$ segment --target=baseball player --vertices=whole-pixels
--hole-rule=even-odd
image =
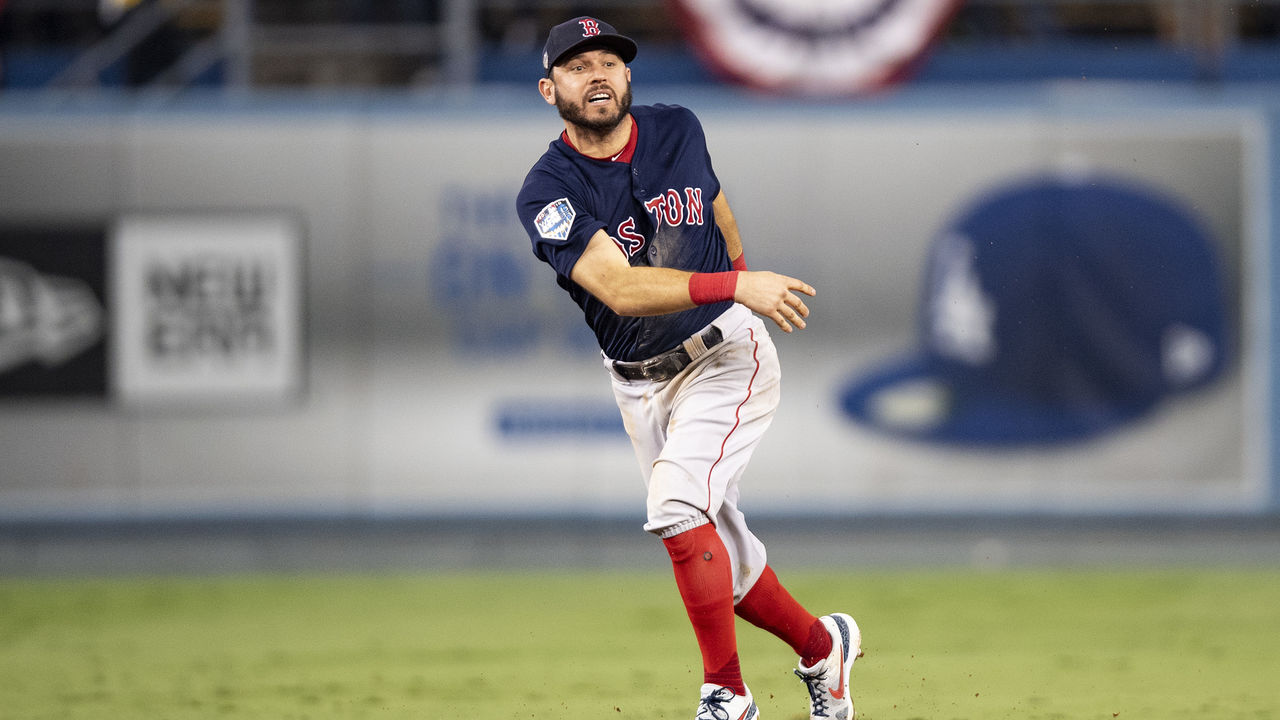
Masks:
[[[859,628],[842,612],[815,618],[788,593],[767,563],[765,548],[749,529],[738,505],[740,480],[778,405],[780,372],[776,351],[761,315],[786,332],[805,327],[809,311],[801,295],[813,296],[815,289],[800,280],[770,272],[747,271],[737,224],[711,163],[701,125],[692,112],[676,105],[632,106],[630,61],[637,55],[637,44],[597,18],[579,17],[553,27],[546,40],[539,91],[558,110],[566,128],[529,172],[517,198],[517,211],[538,258],[554,268],[557,281],[577,303],[598,340],[620,412],[640,463],[647,490],[647,530],[661,538],[672,561],[676,584],[702,652],[703,682],[696,719],[749,720],[759,714],[739,668],[734,613],[784,640],[800,656],[797,673],[808,686],[811,718],[853,718],[848,675],[861,650]]]

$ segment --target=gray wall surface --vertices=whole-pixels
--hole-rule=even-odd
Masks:
[[[784,406],[753,466],[747,502],[776,511],[1133,511],[1248,510],[1268,503],[1267,399],[1260,391],[1269,368],[1260,285],[1267,284],[1263,214],[1274,195],[1258,165],[1268,130],[1261,113],[1200,107],[1193,100],[1157,109],[1107,98],[1008,103],[991,110],[902,104],[870,109],[820,109],[677,96],[703,119],[716,169],[741,223],[751,266],[803,277],[819,288],[811,329],[778,340],[784,368]],[[355,109],[322,111],[0,112],[0,224],[110,223],[122,215],[284,211],[300,217],[305,234],[304,390],[299,400],[269,407],[125,406],[110,401],[28,398],[0,402],[0,518],[133,517],[244,514],[590,513],[643,512],[640,483],[625,435],[610,433],[510,435],[495,419],[514,406],[606,417],[613,411],[606,377],[573,305],[531,254],[512,205],[524,174],[559,130],[559,119],[531,93],[521,109],[484,104],[410,112]],[[1002,182],[1063,169],[1122,175],[1182,198],[1210,229],[1224,260],[1243,351],[1225,381],[1124,431],[1080,447],[989,453],[923,447],[870,434],[841,416],[836,397],[850,375],[913,343],[922,262],[931,241],[974,196]]]

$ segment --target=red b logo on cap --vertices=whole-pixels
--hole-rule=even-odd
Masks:
[[[600,28],[597,20],[588,18],[578,20],[583,27],[583,36],[588,37],[598,35],[600,34]]]

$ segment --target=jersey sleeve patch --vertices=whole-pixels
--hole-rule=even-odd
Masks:
[[[562,198],[551,202],[542,209],[535,218],[535,224],[540,235],[545,239],[563,241],[567,239],[575,217],[576,212],[567,198]]]

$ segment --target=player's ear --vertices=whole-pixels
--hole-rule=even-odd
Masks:
[[[553,81],[548,78],[543,78],[539,80],[539,92],[547,103],[551,105],[555,105],[555,86]]]

